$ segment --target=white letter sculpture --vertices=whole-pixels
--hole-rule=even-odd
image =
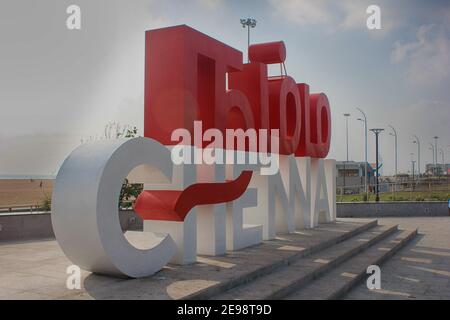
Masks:
[[[172,164],[170,152],[166,147],[151,139],[145,138],[137,138],[129,140],[121,139],[104,141],[85,144],[73,151],[63,164],[56,179],[52,202],[52,222],[55,235],[62,249],[68,258],[83,269],[96,273],[137,278],[151,275],[163,268],[176,252],[175,243],[169,235],[158,235],[150,234],[157,242],[153,247],[147,250],[141,250],[136,248],[128,242],[123,233],[120,223],[118,211],[118,204],[122,183],[130,171],[139,166],[146,165],[159,169],[170,181],[172,177]]]

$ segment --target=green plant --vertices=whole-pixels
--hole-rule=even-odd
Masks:
[[[119,201],[119,208],[127,209],[132,207],[132,205],[138,196],[143,190],[143,184],[133,184],[129,183],[128,179],[125,179],[121,189]]]
[[[39,209],[45,212],[50,212],[51,210],[51,197],[45,196],[41,203],[39,207]]]
[[[441,200],[441,196],[438,194],[434,193],[431,195],[431,199],[436,200]]]
[[[133,138],[137,136],[138,131],[136,127],[131,128],[133,129],[127,129],[127,130],[124,136],[126,138]]]

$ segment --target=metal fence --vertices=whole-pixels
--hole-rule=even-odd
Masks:
[[[442,178],[432,178],[406,179],[395,181],[383,180],[378,183],[380,201],[448,201],[450,198],[450,179],[446,177]],[[372,183],[368,184],[367,191],[364,184],[337,186],[337,202],[374,201],[376,196],[376,184]]]

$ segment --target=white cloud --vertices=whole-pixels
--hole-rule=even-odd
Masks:
[[[350,29],[359,27],[360,28],[366,28],[366,20],[368,16],[366,13],[367,6],[365,3],[358,1],[340,1],[339,3],[343,12],[343,19],[339,23],[338,28],[343,29]]]
[[[269,2],[275,9],[277,13],[282,15],[291,22],[302,26],[304,25],[308,25],[327,24],[334,18],[329,9],[330,2],[323,0],[310,1],[304,0],[269,0]]]
[[[197,0],[197,1],[201,6],[206,7],[210,9],[217,9],[217,8],[222,6],[225,4],[224,1],[225,0]]]
[[[423,25],[418,29],[415,40],[411,42],[396,42],[390,57],[394,63],[405,63],[407,67],[406,75],[409,81],[415,84],[422,85],[434,85],[446,79],[450,76],[450,34],[448,28],[442,25]]]
[[[403,61],[406,57],[419,50],[427,45],[427,35],[433,27],[433,25],[424,25],[419,28],[417,35],[417,40],[413,42],[405,43],[398,41],[394,44],[394,48],[391,57],[393,62],[399,62]]]
[[[427,140],[431,141],[433,136],[437,135],[442,137],[446,140],[448,128],[448,124],[450,120],[449,107],[447,102],[439,100],[427,99],[421,99],[403,108],[398,108],[396,111],[395,118],[399,119],[408,115],[408,120],[400,124],[402,131],[416,134],[426,142]]]
[[[301,26],[312,25],[323,26],[327,31],[357,29],[366,30],[366,21],[368,17],[366,10],[371,3],[362,1],[346,0],[337,1],[323,0],[269,0],[269,2],[275,10],[275,13],[285,18],[290,22]],[[387,4],[382,4],[381,9],[382,31],[372,32],[372,34],[382,34],[393,29],[399,22],[395,22],[391,17],[394,9]]]

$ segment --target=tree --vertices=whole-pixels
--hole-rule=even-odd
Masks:
[[[131,208],[134,201],[143,190],[143,184],[130,184],[128,180],[129,179],[125,179],[121,189],[119,201],[119,210],[120,208],[124,209],[128,209]]]
[[[113,139],[128,138],[130,139],[138,136],[138,130],[136,126],[122,125],[118,122],[109,122],[104,128],[104,137],[99,139],[103,139],[109,140]],[[137,197],[143,190],[143,184],[133,184],[129,183],[128,179],[125,179],[122,185],[120,194],[119,203],[119,209],[127,209],[131,208],[134,201]],[[91,136],[87,140],[81,139],[81,144],[98,140],[100,136],[96,135],[95,137]]]
[[[128,179],[125,179],[122,185],[119,201],[119,208],[128,209],[132,207],[134,201],[143,190],[143,184],[130,184]],[[136,127],[131,128],[127,125],[126,129],[121,134],[116,137],[118,138],[122,137],[125,138],[133,138],[137,136],[138,131]]]

